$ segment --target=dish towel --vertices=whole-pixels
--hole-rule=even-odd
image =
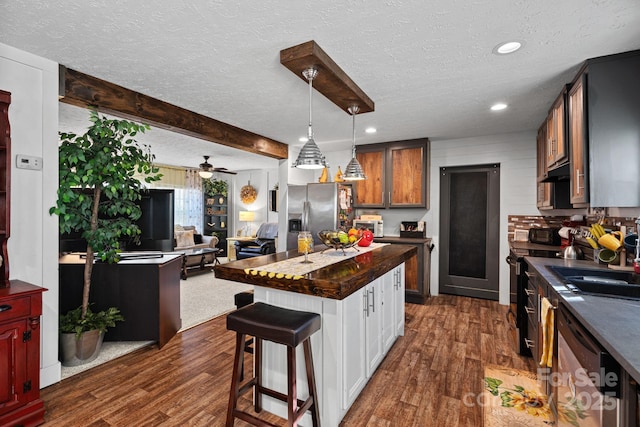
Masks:
[[[539,365],[543,367],[552,367],[554,331],[554,309],[549,300],[545,297],[543,297],[541,307],[541,325],[543,334],[542,341],[542,356]]]

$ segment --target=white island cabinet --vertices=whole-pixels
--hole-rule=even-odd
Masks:
[[[313,335],[311,339],[322,426],[337,427],[349,408],[356,399],[398,337],[404,334],[404,262],[341,300],[314,296],[265,287],[255,286],[255,302],[263,302],[282,307],[318,313],[322,318],[322,328]],[[286,347],[264,341],[263,365],[264,385],[286,394]],[[297,357],[297,381],[299,398],[303,400],[308,396],[307,381],[301,345]],[[263,406],[265,410],[286,418],[286,405],[282,402],[263,395]],[[302,426],[312,426],[311,419],[307,413],[301,422]]]

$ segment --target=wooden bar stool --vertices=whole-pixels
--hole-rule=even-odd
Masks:
[[[253,289],[248,291],[241,292],[234,295],[234,302],[237,309],[244,307],[253,303],[254,301],[254,293]],[[253,354],[253,349],[252,345],[254,340],[252,338],[248,338],[245,340],[244,351],[248,353]],[[240,381],[243,381],[244,377],[244,365],[241,365]]]
[[[236,347],[226,425],[228,427],[233,426],[235,417],[257,426],[271,425],[248,413],[237,409],[237,402],[240,395],[255,387],[254,410],[259,413],[262,409],[261,400],[262,393],[288,403],[288,427],[297,426],[300,419],[307,410],[311,411],[313,426],[320,426],[319,411],[310,340],[311,335],[320,329],[321,321],[319,314],[287,309],[258,302],[234,311],[227,316],[227,329],[236,331]],[[288,391],[286,395],[262,386],[262,340],[269,341],[287,346],[287,357]],[[296,368],[296,348],[301,342],[303,346],[309,392],[309,396],[305,402],[297,398]],[[254,377],[241,386],[240,373],[244,357],[244,345],[247,334],[255,337]]]

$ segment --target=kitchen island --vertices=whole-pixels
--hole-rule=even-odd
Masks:
[[[310,255],[311,264],[302,264],[303,257],[293,250],[214,266],[216,277],[255,285],[254,300],[286,308],[318,313],[322,318],[322,328],[311,337],[322,426],[337,426],[368,381],[398,336],[404,335],[404,262],[416,255],[415,247],[403,245],[374,244],[372,248],[348,249],[344,257],[341,251],[328,250],[323,255],[317,252]],[[282,346],[265,342],[263,356],[263,384],[286,394],[286,349]],[[307,384],[301,348],[299,348],[297,372],[302,373],[297,377],[299,399],[308,395]],[[263,396],[264,410],[286,417],[286,407],[282,402]],[[296,274],[289,268],[301,267],[308,272]],[[302,425],[312,425],[308,414],[302,419]]]

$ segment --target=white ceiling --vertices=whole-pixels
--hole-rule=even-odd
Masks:
[[[308,117],[308,86],[279,63],[279,50],[313,39],[375,101],[375,111],[357,116],[357,140],[359,144],[426,137],[441,140],[537,129],[555,97],[585,59],[640,48],[640,2],[636,0],[408,0],[225,1],[192,2],[176,0],[136,1],[37,0],[0,2],[0,42],[58,62],[66,66],[290,145],[301,145],[297,139],[306,134]],[[146,137],[160,163],[195,167],[206,153],[214,165],[236,170],[273,167],[276,161],[152,128]],[[351,141],[351,118],[316,91],[313,101],[313,125],[316,142],[324,152],[347,149]],[[86,120],[86,112],[61,104],[60,130],[76,130],[78,118]],[[498,56],[491,52],[498,43],[515,39],[524,42],[524,48],[512,55]],[[489,112],[489,106],[498,101],[508,103],[509,109],[496,113]],[[375,135],[366,135],[363,130],[370,125],[379,129]]]

